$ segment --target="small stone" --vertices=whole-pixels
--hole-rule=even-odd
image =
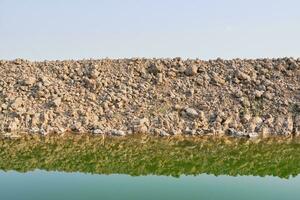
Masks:
[[[96,79],[99,75],[100,74],[98,70],[94,68],[92,69],[91,69],[89,73],[89,77],[92,79]]]
[[[21,97],[17,97],[11,105],[12,108],[15,109],[16,109],[22,105],[23,99]]]
[[[232,128],[229,128],[228,131],[228,135],[236,137],[244,137],[248,135],[243,132],[242,131],[238,131]]]
[[[257,117],[252,118],[249,124],[247,131],[250,132],[255,132],[258,128],[259,130],[259,128],[262,124],[262,119],[260,117],[256,116]]]
[[[191,117],[197,117],[198,116],[198,112],[194,109],[192,108],[188,108],[186,109],[185,110],[186,114]]]
[[[193,97],[194,93],[194,90],[193,89],[189,89],[186,93],[186,96],[189,97]]]
[[[148,130],[148,127],[144,125],[142,125],[134,127],[134,131],[135,133],[139,133],[146,134]]]
[[[18,128],[19,120],[16,118],[14,118],[9,124],[7,130],[8,128],[8,132],[14,132],[18,130]]]
[[[80,131],[82,128],[82,123],[78,121],[75,121],[72,125],[71,127],[72,131],[80,132]]]
[[[273,98],[273,94],[268,91],[267,91],[263,94],[263,98],[264,97],[269,100],[272,100]]]
[[[274,123],[274,119],[272,115],[271,114],[267,114],[265,117],[264,123],[270,126],[271,125]]]
[[[251,77],[245,73],[238,70],[236,73],[238,79],[248,81],[250,82],[251,81]]]
[[[181,131],[176,129],[172,129],[171,132],[172,135],[180,135],[181,133]]]
[[[66,132],[66,128],[60,125],[59,125],[56,127],[58,131],[58,133],[65,133]]]
[[[28,78],[24,80],[24,84],[30,86],[31,86],[35,84],[36,80],[34,77],[28,77]]]
[[[254,92],[255,97],[260,98],[264,93],[264,91],[256,90]]]
[[[261,132],[263,138],[268,138],[271,134],[270,129],[267,127],[262,127]]]
[[[103,134],[103,131],[100,129],[95,129],[91,132],[94,134]]]
[[[159,133],[159,135],[164,137],[165,136],[170,136],[170,134],[169,134],[165,131],[164,130],[160,130]]]
[[[224,128],[228,128],[233,119],[233,118],[234,117],[231,116],[227,117],[223,123]]]
[[[6,103],[3,103],[1,106],[2,109],[5,110],[9,107],[8,106]]]
[[[44,136],[48,135],[48,132],[43,128],[42,127],[39,131],[40,134]]]
[[[299,68],[299,66],[294,60],[290,59],[289,60],[290,64],[288,68],[291,70],[294,70]]]
[[[212,76],[212,79],[214,82],[215,83],[218,85],[224,85],[225,84],[225,80],[220,76],[218,74],[214,73]]]
[[[55,107],[59,107],[61,103],[61,98],[59,97],[57,98],[55,98],[52,102],[52,103]]]
[[[250,105],[251,105],[249,100],[247,99],[249,98],[242,98],[241,101],[244,107],[250,107]]]
[[[36,134],[34,133],[39,133],[40,129],[37,127],[32,127],[30,130],[31,133]]]
[[[256,132],[251,132],[248,134],[250,138],[255,138],[259,136],[260,135]]]
[[[167,74],[168,77],[172,77],[172,78],[176,77],[176,72],[172,71],[168,71]]]
[[[198,67],[194,65],[190,66],[188,66],[185,70],[185,72],[184,70],[185,75],[189,76],[193,76],[197,74]]]
[[[251,117],[252,116],[248,113],[245,113],[243,116],[243,120],[247,122],[250,121]]]
[[[174,106],[174,110],[175,110],[179,111],[183,109],[183,107],[177,104]]]
[[[262,123],[262,121],[263,121],[261,117],[257,116],[255,116],[252,120],[253,123],[258,124]]]
[[[161,73],[157,73],[156,76],[156,82],[158,83],[162,83],[163,81],[163,74]]]
[[[199,118],[202,122],[206,122],[207,121],[204,111],[200,111],[199,114]]]
[[[117,136],[125,136],[126,135],[124,131],[120,130],[112,129],[111,132],[112,135]]]
[[[196,130],[195,129],[191,129],[187,127],[184,131],[185,134],[191,135],[195,135],[196,134]]]
[[[41,80],[44,86],[46,86],[46,87],[51,85],[51,81],[49,80],[50,79],[45,76],[43,76],[42,75]]]
[[[162,72],[163,70],[163,66],[159,64],[152,64],[148,69],[149,73],[157,74]]]
[[[144,124],[148,125],[149,123],[149,119],[147,118],[143,118],[139,119],[134,119],[132,122],[133,125],[144,125]]]
[[[132,121],[133,127],[134,134],[135,133],[147,133],[149,124],[149,120],[147,118],[144,118],[140,119],[136,119]]]

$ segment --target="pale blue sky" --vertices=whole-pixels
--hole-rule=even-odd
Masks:
[[[42,60],[96,58],[108,57],[113,58],[136,57],[174,57],[210,59],[219,57],[224,58],[234,58],[283,57],[287,56],[300,57],[300,0],[294,0],[222,0],[180,0],[97,0],[0,0],[0,59],[6,59],[23,58],[33,60]]]

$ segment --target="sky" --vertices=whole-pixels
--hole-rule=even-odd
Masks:
[[[253,58],[300,57],[300,0],[294,0],[180,0],[57,0],[0,0],[0,59],[9,60],[19,58],[34,60],[49,60],[103,58],[129,58],[133,57],[162,58],[178,57],[187,58],[199,58],[205,60],[219,58],[229,59],[234,58]]]

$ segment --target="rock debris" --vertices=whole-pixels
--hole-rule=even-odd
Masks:
[[[20,132],[45,135],[51,133],[61,134],[68,131],[79,133],[103,134],[121,136],[140,133],[167,136],[182,134],[193,135],[230,135],[238,137],[253,137],[275,135],[300,135],[300,59],[289,58],[271,59],[243,59],[224,60],[220,59],[205,61],[197,59],[190,59],[184,60],[180,58],[166,59],[154,59],[135,58],[129,59],[76,60],[32,62],[20,59],[10,61],[0,60],[0,132],[5,134]]]

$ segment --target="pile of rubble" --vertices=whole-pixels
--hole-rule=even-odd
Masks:
[[[182,134],[193,135],[222,135],[245,136],[250,137],[276,135],[300,135],[300,59],[287,58],[273,59],[224,60],[220,59],[205,61],[197,59],[190,59],[184,60],[180,58],[168,59],[149,59],[137,58],[135,59],[120,59],[82,60],[31,62],[26,60],[0,61],[0,133],[17,133],[40,134],[73,132],[86,133],[116,135],[120,136],[137,133],[152,134],[166,136]]]

